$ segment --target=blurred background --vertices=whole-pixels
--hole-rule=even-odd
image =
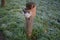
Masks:
[[[27,2],[32,1],[36,3],[37,9],[37,14],[34,20],[34,23],[32,36],[31,40],[35,39],[36,40],[60,40],[60,0],[5,0],[4,4],[1,4],[3,2],[0,0],[0,26],[0,30],[2,30],[4,35],[3,36],[5,40],[27,40],[25,30],[24,31],[25,23],[25,19],[23,13],[22,15],[23,10],[22,12],[23,8],[25,8],[26,1]]]

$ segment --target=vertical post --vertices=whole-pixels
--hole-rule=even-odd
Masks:
[[[5,0],[1,0],[1,7],[4,7],[5,5]]]
[[[33,21],[35,16],[36,16],[36,6],[34,2],[30,2],[26,3],[26,9],[25,7],[24,13],[26,21],[26,34],[28,38],[28,40],[32,39],[31,38],[32,32],[33,28],[32,30],[33,25]]]
[[[5,40],[4,37],[4,35],[2,30],[0,30],[0,40]]]

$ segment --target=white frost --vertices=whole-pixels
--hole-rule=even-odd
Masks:
[[[31,11],[29,14],[28,12],[23,15],[27,18],[31,17]]]

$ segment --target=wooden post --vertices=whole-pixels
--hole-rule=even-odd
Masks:
[[[0,30],[0,40],[5,40],[4,37],[4,35],[2,30]]]
[[[26,21],[26,34],[28,38],[28,40],[30,40],[32,33],[33,27],[32,29],[33,25],[33,22],[34,18],[36,15],[36,6],[34,2],[29,2],[26,4],[26,8],[24,9],[24,13]]]
[[[29,40],[31,38],[32,32],[33,22],[33,18],[31,16],[28,20],[26,17],[26,34]]]
[[[1,0],[1,7],[4,7],[5,5],[5,0]]]

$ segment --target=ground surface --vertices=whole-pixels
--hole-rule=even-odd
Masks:
[[[32,40],[34,38],[37,40],[60,40],[60,0],[31,0],[34,1],[36,3],[37,7],[37,14],[34,20],[34,24],[32,36]],[[22,10],[25,6],[26,0],[6,0],[6,7],[5,8],[1,8],[0,6],[0,30],[4,30],[3,31],[5,35],[6,40],[27,40],[26,35],[24,31],[25,20],[23,14],[22,15]],[[0,3],[1,3],[1,2],[0,1]]]

